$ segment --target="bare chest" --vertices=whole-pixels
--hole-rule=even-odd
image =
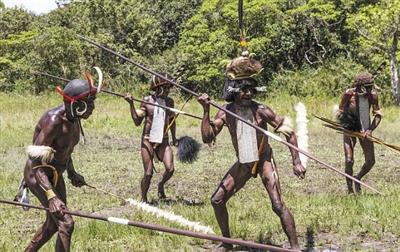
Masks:
[[[76,123],[75,123],[71,125],[66,124],[62,126],[62,130],[59,135],[59,136],[55,138],[53,145],[55,145],[52,147],[56,150],[56,154],[55,154],[57,159],[68,159],[72,153],[74,149],[75,146],[79,143],[80,137],[80,129],[78,124]]]

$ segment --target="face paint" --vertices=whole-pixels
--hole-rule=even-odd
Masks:
[[[252,87],[244,87],[240,89],[238,93],[235,94],[236,100],[237,103],[244,106],[247,106],[251,104],[251,101],[255,93],[255,89]]]

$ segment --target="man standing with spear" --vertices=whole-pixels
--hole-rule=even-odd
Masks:
[[[364,154],[365,161],[360,171],[355,177],[360,180],[369,172],[375,163],[374,143],[367,138],[372,137],[372,131],[375,130],[381,121],[382,115],[379,105],[377,92],[374,88],[374,76],[367,72],[363,72],[356,75],[354,82],[354,87],[346,90],[343,95],[339,106],[338,119],[343,128],[355,132],[361,132],[363,137],[358,138]],[[357,141],[357,137],[344,134],[343,139],[345,158],[345,173],[353,176],[354,152],[354,148]],[[349,193],[354,193],[353,186],[353,180],[346,178],[347,185]],[[356,193],[360,193],[361,189],[360,183],[354,182],[355,187],[354,188]],[[372,109],[373,118],[371,122],[370,114],[371,106]]]
[[[288,237],[292,249],[300,250],[296,232],[294,218],[282,200],[279,179],[271,147],[268,143],[268,138],[254,129],[221,110],[217,114],[212,125],[210,121],[210,109],[209,98],[207,94],[202,94],[198,99],[204,110],[201,132],[203,138],[203,142],[208,143],[212,142],[220,132],[225,124],[228,127],[233,145],[238,159],[229,170],[212,196],[211,201],[220,228],[224,237],[230,237],[228,212],[226,206],[227,201],[237,192],[241,189],[250,178],[259,174],[272,203],[272,209],[280,218],[283,229]],[[269,123],[276,132],[282,132],[286,137],[286,141],[297,147],[297,140],[289,121],[276,115],[270,108],[251,100],[259,89],[258,84],[254,77],[261,69],[261,63],[248,57],[241,56],[232,60],[227,67],[227,78],[224,89],[224,98],[228,103],[222,107],[237,114],[246,120],[265,129]],[[300,178],[304,178],[306,171],[300,161],[298,151],[290,149],[292,157],[294,173]],[[219,251],[224,251],[224,249],[233,249],[231,244],[221,243]]]
[[[176,132],[176,124],[174,118],[175,114],[168,110],[143,103],[141,103],[140,108],[136,110],[134,106],[133,100],[131,95],[126,95],[125,100],[130,104],[130,111],[133,122],[138,127],[145,118],[141,142],[141,153],[144,170],[144,174],[140,184],[141,188],[141,201],[148,203],[147,195],[150,185],[151,180],[153,175],[154,165],[153,161],[155,156],[164,163],[165,171],[162,178],[158,185],[158,196],[161,200],[166,198],[164,186],[167,181],[171,178],[174,172],[173,153],[171,146],[169,144],[168,130],[171,131],[173,145],[177,145]],[[172,98],[168,97],[169,91],[172,85],[168,82],[156,76],[153,76],[150,83],[150,88],[155,94],[144,97],[143,100],[149,102],[169,107],[174,109],[174,102]]]

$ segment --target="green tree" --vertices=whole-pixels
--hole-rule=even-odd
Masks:
[[[19,92],[27,87],[26,83],[23,83],[23,80],[30,77],[25,73],[30,64],[27,64],[25,56],[31,52],[33,45],[32,40],[37,36],[38,32],[33,30],[31,31],[22,32],[19,34],[9,34],[7,38],[0,40],[0,61],[0,91],[11,91],[19,89]]]
[[[30,53],[33,47],[32,42],[37,33],[33,28],[36,17],[32,14],[20,8],[6,8],[0,12],[0,91],[12,91],[18,89],[23,89],[27,86],[25,79],[29,78],[22,69],[29,66],[24,58],[28,54]]]
[[[345,10],[340,1],[332,0],[310,0],[287,11],[295,20],[296,26],[292,31],[296,33],[297,52],[298,65],[305,63],[315,66],[323,65],[324,63],[341,54],[345,48],[344,46],[346,34],[343,28],[345,19]]]
[[[275,1],[254,0],[245,2],[244,11],[244,17],[249,39],[249,50],[257,55],[263,64],[264,68],[262,79],[266,81],[271,80],[274,74],[284,69],[299,69],[305,65],[320,66],[342,53],[344,47],[340,33],[343,25],[342,12],[340,2],[316,0],[308,1],[306,5],[301,0],[295,1],[281,0]],[[238,56],[238,38],[239,34],[237,4],[236,0],[223,1],[213,0],[205,0],[196,14],[187,22],[184,30],[181,34],[178,46],[182,55],[185,79],[200,85],[206,86],[208,90],[221,90],[216,86],[221,86],[223,81],[223,69],[228,59]]]
[[[52,12],[42,19],[43,26],[48,27],[56,26],[72,30],[87,37],[92,38],[105,45],[141,63],[147,64],[167,49],[173,47],[179,38],[180,28],[196,9],[199,0],[171,1],[161,1],[147,0],[139,1],[125,0],[121,1],[101,0],[73,1],[66,7]],[[127,63],[119,61],[108,53],[82,42],[82,50],[85,55],[82,63],[87,66],[98,65],[113,79],[112,86],[137,86],[132,84],[146,81],[147,74]],[[158,62],[152,62],[159,69],[165,71],[165,66],[161,67]]]
[[[30,30],[32,28],[37,17],[23,9],[19,8],[6,8],[0,12],[0,39],[6,38],[11,34],[18,34],[22,32]]]
[[[400,82],[399,78],[400,74],[399,58],[400,54],[398,46],[399,46],[400,26],[400,0],[383,0],[361,6],[348,17],[348,28],[354,31],[358,36],[353,38],[354,43],[360,47],[359,53],[361,57],[366,55],[373,61],[380,61],[385,57],[390,63],[390,76],[392,93],[396,104],[400,106]],[[354,5],[356,5],[358,1],[355,1]]]

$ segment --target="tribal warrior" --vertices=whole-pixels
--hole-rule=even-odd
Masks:
[[[204,110],[201,132],[204,144],[212,142],[220,132],[225,124],[228,127],[233,145],[238,159],[224,176],[217,189],[212,196],[211,201],[220,228],[224,237],[230,237],[230,233],[226,203],[234,194],[240,190],[251,177],[255,177],[259,174],[272,203],[272,209],[279,216],[284,231],[288,237],[292,249],[299,249],[294,219],[289,210],[285,205],[281,197],[280,184],[272,150],[265,135],[230,115],[220,110],[211,125],[209,112],[210,110],[208,94],[202,94],[198,99]],[[228,103],[223,107],[255,125],[267,129],[267,124],[271,125],[276,131],[284,134],[288,142],[297,146],[297,139],[288,121],[278,116],[269,108],[252,100],[257,91],[262,91],[253,76],[262,70],[260,62],[250,58],[241,56],[231,61],[227,67],[227,78],[224,89],[224,98]],[[304,178],[306,172],[301,162],[297,151],[290,149],[293,165],[293,171],[299,178]],[[231,249],[233,245],[221,243],[217,250]]]
[[[174,172],[173,153],[172,149],[169,143],[168,129],[171,131],[173,145],[177,145],[176,132],[176,126],[174,118],[175,114],[169,110],[159,107],[142,103],[139,109],[135,109],[132,96],[128,94],[125,98],[129,105],[132,119],[135,125],[139,126],[144,118],[145,120],[141,140],[141,152],[144,171],[144,175],[141,181],[141,200],[148,203],[147,193],[149,189],[152,176],[153,176],[154,165],[153,161],[155,156],[164,163],[165,169],[162,179],[158,184],[158,196],[161,200],[166,198],[164,187],[165,183],[171,178]],[[172,85],[168,82],[156,76],[153,76],[150,83],[150,87],[154,94],[143,97],[144,101],[158,104],[172,108],[174,107],[174,102],[172,98],[168,97],[169,92]],[[169,76],[165,75],[166,77],[170,78]]]
[[[89,118],[92,113],[97,90],[93,86],[93,80],[89,74],[86,75],[88,81],[77,79],[70,81],[63,90],[59,86],[56,90],[64,96],[64,104],[49,110],[41,117],[35,128],[33,139],[33,144],[27,148],[29,159],[27,160],[24,172],[24,179],[22,189],[27,187],[39,200],[42,205],[50,210],[47,213],[46,220],[42,226],[36,233],[25,251],[37,251],[58,231],[55,251],[70,251],[70,246],[71,238],[74,227],[74,222],[72,218],[69,214],[63,213],[63,210],[67,210],[67,199],[66,190],[63,173],[66,170],[72,185],[80,187],[86,184],[83,176],[82,176],[75,171],[71,156],[75,146],[80,141],[80,134],[83,134],[80,120]],[[15,199],[20,201],[21,192]]]
[[[364,154],[365,160],[360,172],[354,177],[360,180],[369,172],[375,163],[375,159],[374,146],[373,142],[368,140],[367,137],[372,135],[372,131],[379,125],[382,117],[378,101],[378,94],[374,88],[374,76],[367,72],[362,72],[356,76],[354,83],[354,87],[346,90],[343,95],[339,106],[338,119],[341,125],[345,128],[349,130],[363,133],[364,138],[358,138]],[[345,157],[345,172],[353,177],[354,149],[356,142],[356,137],[344,135],[343,137]],[[354,193],[353,186],[353,180],[346,178],[347,185],[349,193]],[[355,190],[358,194],[361,190],[360,184],[355,182]],[[372,106],[373,119],[371,123],[370,112]]]

